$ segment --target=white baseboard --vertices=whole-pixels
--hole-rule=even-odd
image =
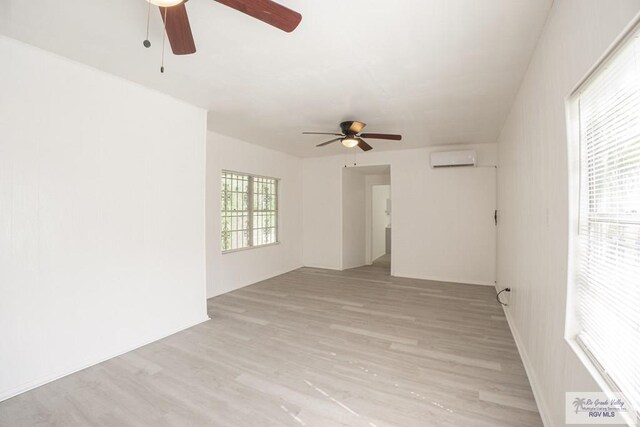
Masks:
[[[405,278],[443,282],[461,284],[477,285],[484,286],[490,286],[495,287],[495,281],[487,281],[468,279],[457,278],[428,276],[409,274],[393,274],[394,277]]]
[[[305,267],[310,268],[323,269],[337,271],[341,271],[341,269],[334,266],[330,266],[314,265],[305,265],[301,267]]]
[[[303,265],[299,265],[292,268],[286,268],[278,271],[274,273],[268,273],[257,280],[252,281],[247,283],[242,283],[231,288],[223,290],[219,292],[215,292],[211,294],[207,293],[207,299],[210,299],[246,287],[272,278],[298,269],[303,267]]]
[[[366,263],[360,264],[348,266],[344,266],[339,270],[342,271],[343,271],[356,268],[362,267],[368,265]]]
[[[503,306],[503,310],[505,314],[508,324],[515,342],[532,390],[540,416],[545,427],[552,427],[548,408],[543,398],[542,391],[537,380],[533,367],[525,350],[524,345],[518,332],[507,309]]]
[[[394,277],[413,279],[434,281],[441,282],[460,284],[478,285],[483,286],[488,286],[495,287],[497,284],[493,281],[483,281],[464,279],[459,279],[443,277],[424,276],[420,275],[406,274],[394,274],[393,270],[391,275]],[[340,271],[345,270],[332,266],[308,265],[304,265],[304,267]],[[349,267],[345,269],[354,268],[355,267]]]
[[[80,371],[103,362],[154,342],[209,320],[211,319],[206,315],[206,318],[176,329],[170,331],[136,345],[125,350],[114,353],[107,356],[83,365],[37,379],[26,383],[14,388],[4,391],[0,395],[0,402],[8,399],[56,380]]]

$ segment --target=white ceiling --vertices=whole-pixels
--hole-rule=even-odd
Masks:
[[[165,74],[160,74],[161,19],[157,8],[151,11],[151,49],[141,46],[145,36],[147,4],[144,0],[0,0],[0,29],[1,33],[161,91],[209,110],[208,129],[300,156],[332,155],[347,150],[338,143],[319,149],[313,146],[325,140],[322,136],[301,136],[301,131],[337,131],[340,120],[355,119],[368,123],[367,132],[402,133],[403,142],[368,140],[376,150],[456,143],[495,143],[521,80],[553,0],[280,0],[281,4],[301,12],[303,19],[297,30],[289,35],[211,0],[192,0],[186,3],[198,51],[195,55],[179,57],[167,53]]]

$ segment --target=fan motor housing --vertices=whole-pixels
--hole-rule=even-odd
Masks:
[[[345,121],[340,124],[341,131],[342,129],[343,134],[348,135],[355,135],[359,133],[365,125],[364,123],[356,121]],[[356,128],[359,131],[355,131],[351,130],[351,129],[354,124],[357,124]]]

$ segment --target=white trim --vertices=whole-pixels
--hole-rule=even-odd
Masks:
[[[488,286],[495,287],[495,281],[489,281],[469,279],[443,277],[425,276],[421,275],[403,274],[398,275],[392,274],[393,277],[414,279],[432,281],[452,283],[459,284],[469,285]]]
[[[366,186],[366,199],[365,203],[366,207],[365,224],[365,265],[372,265],[373,263],[379,256],[374,259],[372,251],[373,247],[373,236],[374,232],[373,227],[373,188],[377,186],[384,186],[389,188],[389,191],[391,203],[393,198],[390,180],[390,173],[389,175],[389,184],[384,184],[372,183]],[[389,223],[389,227],[392,227],[392,223]],[[382,256],[388,254],[385,252]]]
[[[584,348],[578,343],[575,337],[571,339],[566,339],[568,344],[587,370],[604,393],[606,393],[609,398],[615,397],[615,393],[620,395],[621,391],[613,388],[610,382],[606,379],[601,370],[596,365],[592,357],[588,355]],[[638,424],[625,413],[620,413],[625,422],[632,427],[636,427]]]
[[[506,307],[502,306],[506,319],[515,342],[533,393],[540,417],[543,423],[544,427],[552,427],[553,425],[550,418],[550,412],[543,398],[544,394],[537,380],[533,366],[525,350],[525,347],[519,334]]]
[[[371,264],[362,263],[364,264],[353,265],[349,266],[343,266],[340,271],[345,271],[351,269],[358,268],[369,265]]]
[[[320,269],[336,271],[343,271],[338,267],[334,266],[330,266],[312,265],[304,265],[299,268],[309,268]]]
[[[242,284],[235,286],[231,289],[209,295],[208,294],[206,300],[222,295],[256,284],[261,282],[299,269],[303,267],[303,265],[299,265],[292,268],[285,268],[275,273],[270,273],[260,278],[259,280],[253,281],[250,283]]]
[[[65,370],[52,375],[48,375],[28,382],[4,392],[0,396],[0,402],[59,379],[119,356],[165,338],[169,336],[195,326],[211,319],[207,315],[206,318],[186,325],[186,326],[174,329],[167,333],[162,334],[152,339],[146,340],[141,343],[128,348],[126,350],[117,352],[105,357],[69,370]]]
[[[223,251],[220,251],[222,255],[234,253],[249,250],[267,247],[274,246],[281,244],[280,240],[275,242],[261,245],[251,246],[240,248]]]
[[[225,250],[222,247],[222,230],[221,228],[218,238],[221,254],[225,254],[279,244],[280,240],[281,217],[280,212],[280,192],[281,178],[260,175],[244,172],[239,172],[225,169],[221,169],[220,178],[224,178],[224,174],[231,174],[241,176],[245,176],[248,178],[247,201],[248,205],[246,210],[247,214],[248,225],[247,229],[248,233],[248,246]],[[264,211],[256,211],[259,212],[264,212],[275,213],[276,217],[275,236],[275,241],[270,243],[254,245],[253,238],[254,227],[253,220],[253,216],[256,212],[254,208],[253,204],[254,200],[254,178],[271,180],[275,181],[275,193],[276,205],[275,210]],[[220,219],[225,218],[225,214],[231,211],[222,211],[222,204],[220,207]],[[221,190],[220,195],[225,191]],[[237,232],[242,230],[233,230]]]
[[[567,158],[568,214],[567,218],[569,231],[568,235],[565,318],[565,324],[563,334],[564,340],[596,383],[608,396],[612,397],[614,393],[624,392],[624,390],[616,390],[603,372],[599,362],[594,356],[589,354],[576,340],[580,330],[576,305],[576,286],[579,269],[579,245],[580,199],[582,195],[582,170],[583,165],[582,152],[582,144],[580,132],[580,111],[579,106],[580,96],[588,85],[603,72],[620,51],[634,37],[640,33],[640,13],[637,13],[630,22],[564,99],[567,140]],[[623,418],[628,425],[636,426],[627,414],[622,414]]]
[[[343,200],[344,194],[344,173],[343,169],[347,168],[346,164],[345,166],[339,166],[340,171],[339,184],[339,198],[338,202],[339,206],[339,242],[338,249],[339,259],[338,261],[339,265],[338,270],[344,270],[344,204]]]
[[[391,161],[379,163],[368,163],[351,165],[347,164],[341,165],[339,169],[355,169],[381,166],[388,167],[389,184],[377,184],[365,185],[365,258],[365,263],[361,265],[372,265],[373,261],[371,254],[372,224],[371,214],[372,208],[372,196],[371,198],[372,187],[376,185],[387,185],[392,189],[391,183],[392,177],[391,171],[392,167]],[[358,267],[360,266],[346,267],[343,264],[343,234],[344,228],[343,221],[344,217],[343,194],[343,172],[341,172],[340,185],[340,225],[341,225],[340,240],[340,271]],[[393,259],[392,257],[391,268],[391,274],[393,274]],[[318,268],[334,269],[334,267],[314,267]],[[391,227],[393,227],[393,215],[391,218]],[[391,194],[391,204],[393,205],[393,197]],[[384,175],[382,174],[373,174],[376,175]]]

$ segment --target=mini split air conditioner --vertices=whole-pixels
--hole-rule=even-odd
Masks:
[[[435,152],[431,153],[430,158],[431,167],[434,168],[455,167],[468,166],[476,166],[476,150],[460,150],[462,151],[457,151]]]

